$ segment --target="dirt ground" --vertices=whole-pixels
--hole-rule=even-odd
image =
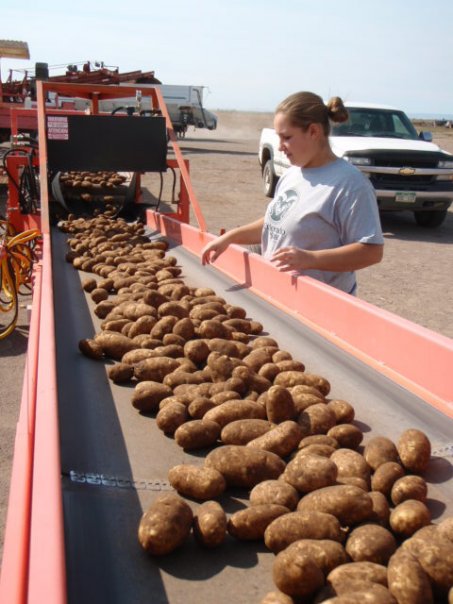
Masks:
[[[385,257],[381,264],[358,272],[359,287],[358,296],[368,302],[445,336],[453,338],[453,281],[452,277],[453,255],[453,208],[441,228],[430,230],[417,227],[411,213],[387,214],[381,218],[385,237]],[[254,220],[264,213],[268,199],[264,196],[257,153],[261,128],[272,125],[272,114],[229,112],[218,112],[219,125],[216,131],[190,130],[180,144],[184,156],[189,160],[193,187],[207,224],[207,230],[213,233]],[[17,330],[6,340],[0,340],[0,376],[2,391],[0,406],[2,421],[0,425],[0,545],[3,540],[16,421],[18,416],[28,331],[28,322],[26,310],[27,300],[23,300]],[[434,141],[453,153],[453,133],[448,129],[436,131]],[[166,184],[165,191],[171,187],[171,172],[165,176]],[[197,223],[192,215],[192,224]]]

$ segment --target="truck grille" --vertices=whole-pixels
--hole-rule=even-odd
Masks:
[[[403,168],[407,167],[416,168],[433,169],[437,168],[438,162],[443,159],[451,159],[450,157],[441,152],[400,151],[386,150],[368,150],[364,152],[349,153],[350,156],[364,156],[370,158],[373,166],[387,168]],[[431,190],[437,181],[435,175],[416,175],[406,176],[398,174],[372,173],[369,178],[375,188],[384,189],[411,190],[415,187],[419,190]]]

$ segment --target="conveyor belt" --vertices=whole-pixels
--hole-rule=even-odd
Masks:
[[[93,303],[80,287],[81,274],[65,262],[66,236],[55,229],[52,235],[62,474],[68,585],[69,604],[88,603],[137,603],[206,604],[227,602],[258,603],[265,593],[273,589],[272,574],[273,555],[262,544],[240,542],[228,537],[224,546],[215,550],[204,551],[191,539],[177,553],[158,559],[148,557],[139,547],[136,535],[141,514],[157,495],[168,489],[167,472],[171,466],[181,463],[203,464],[204,454],[187,454],[156,427],[154,419],[140,414],[131,406],[132,387],[114,385],[107,377],[104,363],[85,358],[78,351],[78,341],[98,331],[100,321],[92,314]],[[430,506],[435,521],[453,514],[453,487],[451,463],[452,422],[438,411],[359,361],[343,352],[292,317],[283,313],[237,284],[233,283],[212,267],[202,267],[197,257],[178,245],[170,251],[179,260],[187,284],[211,288],[230,302],[246,308],[250,317],[260,321],[281,347],[306,364],[307,370],[325,376],[332,385],[331,397],[348,400],[355,407],[357,420],[367,439],[377,433],[395,439],[409,426],[424,430],[431,439],[434,455],[428,474]],[[245,491],[230,491],[220,500],[228,514],[244,507]]]

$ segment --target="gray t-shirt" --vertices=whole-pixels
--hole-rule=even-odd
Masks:
[[[380,244],[384,243],[380,222],[375,193],[371,184],[359,170],[345,160],[340,158],[324,166],[317,168],[302,168],[295,166],[288,169],[278,182],[274,199],[269,204],[265,215],[262,236],[263,257],[270,258],[274,252],[283,247],[293,246],[307,250],[332,249],[356,242],[372,244]],[[306,270],[299,273],[313,277],[348,293],[354,293],[356,286],[355,272],[343,272],[339,273],[315,270]]]

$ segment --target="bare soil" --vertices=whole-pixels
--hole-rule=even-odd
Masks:
[[[416,226],[411,212],[383,215],[382,222],[385,238],[385,257],[381,264],[358,272],[359,297],[374,305],[448,337],[453,338],[453,281],[452,277],[453,255],[453,208],[441,228],[430,230]],[[268,200],[263,193],[257,152],[261,128],[272,125],[272,114],[229,112],[220,111],[218,115],[219,125],[216,131],[190,130],[180,144],[185,158],[189,160],[192,183],[209,232],[215,233],[256,219],[264,213]],[[0,410],[2,421],[0,427],[0,547],[3,541],[15,431],[19,410],[28,331],[28,320],[26,308],[29,299],[22,302],[17,330],[6,340],[0,340]],[[453,153],[453,131],[446,129],[436,129],[434,141]],[[171,201],[171,171],[165,177],[164,200]],[[193,214],[190,222],[197,224]]]

